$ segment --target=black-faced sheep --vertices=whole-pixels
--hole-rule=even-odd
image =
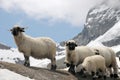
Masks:
[[[110,76],[116,78],[118,77],[118,66],[116,60],[115,53],[111,48],[103,46],[98,46],[94,47],[90,47],[92,48],[90,49],[97,50],[99,51],[99,55],[103,56],[105,58],[106,66],[109,72],[110,72]],[[113,73],[112,71],[113,68]]]
[[[70,40],[66,42],[66,55],[64,63],[68,64],[66,65],[71,67],[69,69],[68,71],[74,74],[75,72],[74,68],[76,67],[74,66],[78,66],[81,62],[82,63],[84,59],[85,58],[88,56],[94,55],[95,54],[89,47],[85,46],[77,46],[76,42],[74,40]]]
[[[106,66],[104,57],[100,55],[92,55],[94,56],[89,56],[84,59],[83,63],[77,66],[75,70],[77,72],[83,71],[84,75],[87,73],[91,74],[93,78],[93,79],[97,78],[97,72],[100,71],[102,72],[102,76],[103,76],[105,80],[106,78]]]
[[[14,26],[11,30],[12,35],[13,33],[14,39],[15,41],[19,51],[23,53],[24,55],[25,61],[24,65],[26,66],[30,66],[29,57],[31,56],[38,59],[47,58],[51,60],[51,70],[55,70],[56,68],[56,57],[55,59],[56,53],[56,43],[51,39],[47,37],[43,37],[35,38],[29,36],[23,33],[24,31],[25,33],[24,28],[22,28],[16,25],[17,26]]]

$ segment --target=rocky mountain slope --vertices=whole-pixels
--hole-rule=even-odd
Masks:
[[[120,45],[120,21],[118,21],[115,25],[102,35],[98,37],[98,38],[91,42],[98,42],[106,46],[107,46],[111,47]],[[89,42],[89,44],[90,44],[90,43]]]
[[[0,43],[0,49],[10,49],[10,47]]]
[[[102,3],[98,5],[97,5],[89,10],[89,11],[86,18],[86,22],[85,22],[83,31],[73,38],[79,45],[85,45],[89,43],[90,41],[95,39],[101,35],[102,35],[116,24],[120,19],[120,9],[116,7],[110,6],[108,5],[107,1],[106,1]],[[108,46],[110,45],[105,44]]]
[[[73,75],[68,72],[64,70],[60,70],[52,71],[48,69],[33,67],[26,67],[22,65],[18,64],[9,63],[5,62],[1,62],[0,60],[0,68],[3,69],[7,69],[14,72],[22,75],[28,77],[33,80],[92,80],[92,77],[90,76],[86,77],[88,78],[83,78],[79,75]],[[105,80],[112,80],[114,79],[108,78]],[[96,80],[102,80],[100,79],[102,78],[98,79]],[[118,80],[120,79],[115,79]]]

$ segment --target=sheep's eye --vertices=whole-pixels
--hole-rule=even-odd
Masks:
[[[20,31],[21,30],[18,26],[17,29],[17,31]]]
[[[87,69],[83,68],[84,71],[87,71],[85,70]]]

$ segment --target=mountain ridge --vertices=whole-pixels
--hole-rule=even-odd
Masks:
[[[80,33],[76,36],[73,38],[77,43],[77,44],[82,45],[86,45],[92,40],[94,40],[101,35],[102,35],[115,25],[120,19],[120,10],[116,8],[112,7],[110,7],[104,2],[100,4],[95,6],[89,10],[87,15],[85,25],[84,23],[84,28],[81,33]],[[108,45],[106,44],[106,46],[110,46]]]
[[[0,43],[0,49],[9,49],[12,48],[4,44]]]

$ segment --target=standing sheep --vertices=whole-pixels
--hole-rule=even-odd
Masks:
[[[97,74],[96,76],[97,72],[97,71],[101,71],[104,78],[105,80],[106,78],[106,68],[105,61],[104,57],[103,57],[100,55],[92,55],[94,56],[89,56],[84,59],[83,63],[77,66],[75,70],[76,72],[80,72],[81,70],[85,73],[89,73],[92,74],[93,79],[97,78]]]
[[[70,66],[69,70],[68,71],[74,74],[75,72],[74,68],[76,67],[74,66],[78,66],[81,62],[82,63],[84,59],[85,58],[88,56],[94,55],[95,54],[89,47],[85,46],[77,46],[77,45],[74,40],[70,40],[66,42],[66,55],[64,63],[67,63],[65,64],[69,67]]]
[[[15,42],[18,48],[18,50],[24,54],[25,61],[24,65],[26,66],[30,66],[29,57],[31,56],[38,59],[47,58],[51,60],[51,70],[56,70],[56,57],[55,59],[56,53],[56,43],[51,39],[47,37],[43,37],[35,38],[29,36],[23,33],[24,31],[25,33],[24,28],[22,28],[16,25],[17,26],[15,26],[11,29],[11,33],[13,34]]]
[[[103,56],[105,59],[107,69],[110,71],[110,77],[112,77],[117,78],[118,76],[118,66],[116,60],[115,53],[111,48],[103,46],[98,46],[94,47],[90,47],[92,48],[90,49],[97,50],[99,51],[99,55]],[[113,73],[112,71],[113,68]]]

